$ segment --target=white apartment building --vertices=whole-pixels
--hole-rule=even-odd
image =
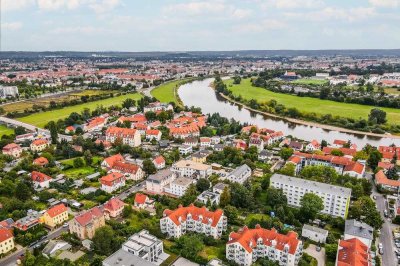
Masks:
[[[160,224],[161,232],[167,234],[171,237],[178,238],[190,231],[190,232],[201,233],[214,238],[220,238],[223,232],[227,230],[227,219],[222,210],[218,208],[215,212],[210,211],[205,207],[199,208],[191,204],[190,206],[186,207],[179,206],[176,210],[165,210],[163,214],[163,218],[160,219]]]
[[[165,169],[160,171],[155,174],[149,176],[146,180],[146,190],[150,192],[159,194],[160,193],[164,192],[164,190],[170,183],[176,179],[176,174],[169,169]]]
[[[173,195],[179,197],[183,196],[190,185],[194,183],[196,181],[193,179],[184,177],[180,177],[171,182],[169,186],[165,187],[165,192]]]
[[[292,266],[297,265],[302,255],[303,248],[302,241],[298,240],[297,232],[289,231],[286,235],[280,234],[274,228],[270,230],[262,228],[257,224],[255,229],[250,229],[246,226],[241,229],[237,232],[232,232],[229,237],[229,241],[226,245],[226,258],[242,266],[249,266],[261,258],[268,258],[269,260],[278,262],[282,266]]]
[[[172,171],[179,175],[183,177],[187,177],[199,179],[200,178],[206,178],[212,174],[212,167],[209,165],[204,164],[196,162],[189,160],[181,160],[172,165]]]
[[[251,176],[252,172],[251,168],[245,164],[240,166],[235,169],[230,173],[228,175],[226,178],[228,180],[232,182],[236,182],[242,184]]]
[[[288,204],[292,206],[299,207],[301,198],[307,193],[312,193],[318,195],[323,200],[324,208],[321,212],[332,216],[346,218],[350,202],[351,193],[351,189],[343,187],[312,181],[288,176],[279,174],[274,174],[269,181],[272,188],[282,189],[288,200]]]
[[[152,235],[146,230],[141,230],[141,231],[129,237],[129,238],[122,246],[122,250],[126,251],[135,255],[147,261],[152,262],[157,262],[159,258],[163,253],[163,242],[156,237]]]
[[[18,96],[19,92],[18,91],[18,87],[16,86],[4,86],[0,85],[0,98],[14,97]]]
[[[106,141],[113,143],[118,139],[122,140],[123,144],[128,145],[132,147],[136,147],[140,146],[141,142],[141,136],[138,130],[134,129],[123,128],[115,127],[109,127],[106,131]]]

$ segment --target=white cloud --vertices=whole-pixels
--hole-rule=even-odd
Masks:
[[[88,34],[92,35],[106,32],[107,31],[103,28],[99,28],[90,26],[78,26],[74,27],[60,27],[50,31],[50,33],[55,34]]]
[[[0,11],[18,10],[28,7],[34,4],[35,2],[35,0],[0,0],[2,5],[2,10]]]
[[[101,0],[99,1],[91,1],[93,2],[89,4],[89,7],[95,11],[97,13],[104,13],[109,11],[120,5],[120,0]]]
[[[18,30],[22,28],[23,24],[20,22],[6,22],[1,24],[1,28],[4,30]]]
[[[400,7],[400,0],[369,0],[369,2],[372,6],[376,7],[393,8]]]
[[[370,7],[358,7],[346,9],[333,7],[327,7],[317,11],[302,13],[301,12],[285,13],[284,14],[287,18],[291,18],[298,19],[304,21],[304,20],[313,21],[341,21],[354,22],[369,19],[377,15],[374,8]]]
[[[280,9],[284,9],[313,8],[319,8],[323,6],[325,1],[321,0],[268,0],[265,2],[263,2],[262,6],[264,9],[268,9],[270,7],[274,7]]]
[[[287,25],[284,21],[280,20],[272,19],[266,19],[256,23],[249,23],[241,25],[239,25],[236,29],[241,32],[246,32],[250,33],[257,32],[262,32],[274,30],[279,30],[287,27]]]

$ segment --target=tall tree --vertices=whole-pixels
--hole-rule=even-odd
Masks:
[[[220,201],[220,206],[223,207],[228,206],[226,205],[230,204],[231,200],[231,196],[230,194],[229,187],[225,187],[222,193],[221,192]]]
[[[55,122],[54,121],[50,121],[48,124],[48,129],[49,129],[52,141],[53,144],[57,144],[58,138],[58,130]]]
[[[320,197],[315,194],[311,193],[306,193],[302,198],[300,201],[301,208],[300,209],[301,218],[303,221],[314,220],[316,217],[318,213],[324,209],[323,201]]]

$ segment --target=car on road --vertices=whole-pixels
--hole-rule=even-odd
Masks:
[[[384,217],[388,217],[388,212],[385,208],[384,213]]]
[[[381,243],[380,242],[378,246],[379,250],[379,254],[383,255],[384,253],[383,248],[383,244]]]
[[[373,195],[373,199],[376,200],[377,199],[376,195]]]
[[[68,223],[64,223],[63,226],[63,228],[65,228],[69,227],[69,224]]]

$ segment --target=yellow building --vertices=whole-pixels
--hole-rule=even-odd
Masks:
[[[68,220],[68,210],[65,206],[64,204],[59,204],[55,206],[54,206],[46,211],[42,218],[43,223],[52,228],[63,223]]]
[[[12,233],[11,230],[4,228],[0,228],[0,254],[4,254],[9,252],[14,249],[15,245],[14,244],[14,238]]]

